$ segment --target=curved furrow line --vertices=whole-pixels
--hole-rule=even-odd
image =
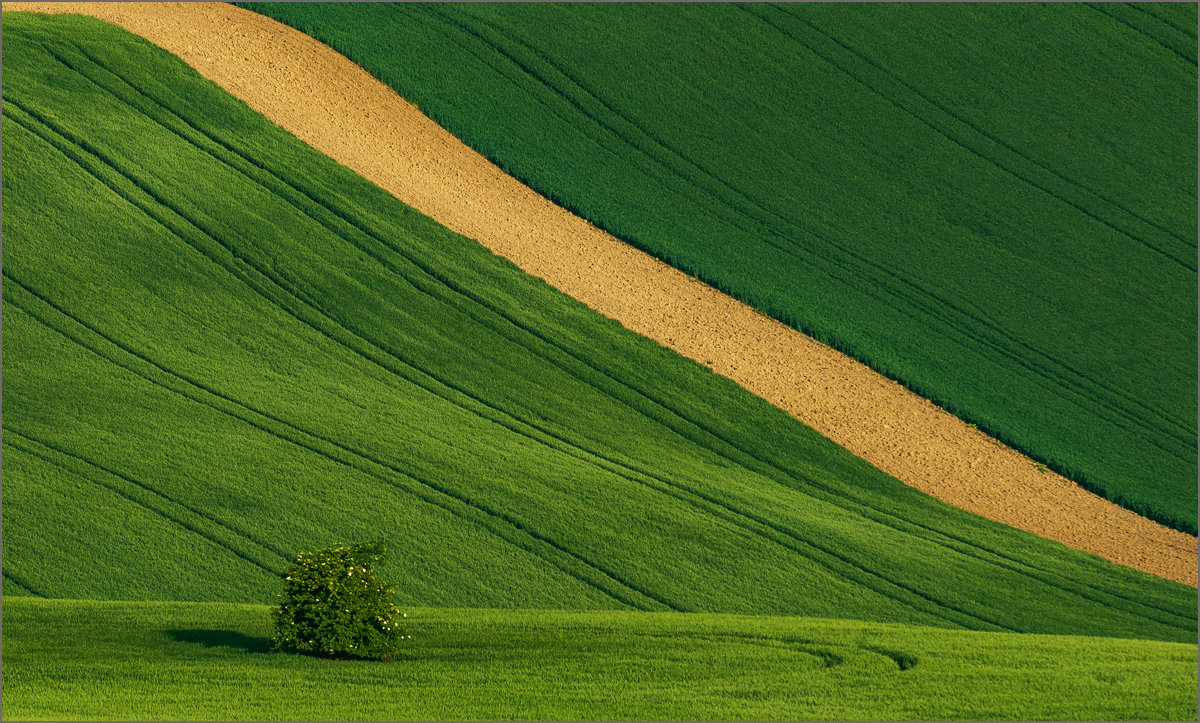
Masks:
[[[173,498],[155,487],[129,478],[129,483],[169,504],[183,509],[188,513],[222,529],[234,536],[247,542],[278,557],[286,563],[290,558],[290,553],[231,523],[194,506]],[[13,289],[26,293],[62,314],[66,316],[58,307],[44,297],[15,278],[9,270],[3,270],[3,277],[11,286],[5,291],[4,300],[14,308],[28,315],[42,326],[58,334],[69,341],[91,351],[106,361],[111,361],[100,352],[60,329],[31,309],[13,293]],[[70,452],[34,438],[26,433],[14,431],[15,433],[50,449],[71,456]]]
[[[271,544],[227,521],[208,513],[201,509],[171,497],[155,487],[129,478],[127,482],[147,493],[161,500],[224,530],[232,535],[274,555],[286,563],[292,559],[288,552]],[[5,292],[4,297],[5,303],[28,315],[42,326],[71,342],[88,350],[100,357],[130,371],[137,372],[108,358],[102,353],[51,323],[15,296],[11,285]],[[18,289],[65,315],[59,308],[12,276],[10,270],[3,270],[3,278]],[[26,433],[21,433],[14,430],[15,433],[55,451],[70,456],[70,452],[34,438]],[[282,568],[271,568],[276,571]]]
[[[45,598],[46,596],[35,591],[34,587],[27,583],[20,580],[12,573],[8,570],[3,570],[2,577],[10,583],[18,587],[21,591],[33,596]]]
[[[631,148],[650,164],[638,167],[662,169],[687,187],[696,188],[718,202],[718,208],[724,208],[734,215],[723,219],[740,230],[750,232],[746,227],[735,225],[735,219],[743,218],[759,224],[764,231],[768,227],[756,218],[752,208],[758,206],[758,202],[703,167],[614,108],[605,100],[582,84],[569,71],[510,31],[506,38],[514,41],[581,92],[586,100],[601,107],[614,121],[607,120],[576,97],[507,47],[495,35],[487,36],[481,31],[433,7],[424,7],[429,15],[495,52],[520,71],[520,77],[532,80],[535,86],[544,88],[578,112],[585,119],[616,140],[619,146]],[[574,119],[555,113],[558,117],[599,143],[598,136],[590,131],[589,126],[577,124]],[[492,33],[501,34],[507,31],[480,16],[474,16],[475,21],[487,27]],[[516,84],[512,74],[506,73],[483,55],[472,53],[483,62]],[[642,142],[629,133],[617,128],[615,122],[623,123],[649,142]],[[708,183],[704,185],[685,171],[686,166],[692,168]],[[752,205],[747,207],[737,200],[731,200],[730,195]],[[538,93],[530,93],[544,105]],[[769,215],[777,213],[764,208]]]
[[[1157,10],[1157,4],[1151,4],[1148,8],[1146,3],[1126,3],[1129,7],[1152,17],[1176,30],[1187,38],[1193,46],[1197,38],[1195,26],[1189,27],[1182,27],[1176,24],[1173,20],[1150,10],[1149,7],[1155,7]]]
[[[1134,425],[1148,428],[1186,446],[1190,438],[1187,426],[1120,390],[1107,390],[1085,373],[1043,351],[1038,350],[979,313],[962,308],[821,234],[767,208],[724,181],[619,113],[538,51],[522,43],[612,114],[629,124],[653,143],[751,204],[752,210],[738,206],[653,154],[595,114],[500,45],[450,18],[443,18],[445,22],[492,48],[603,129],[682,181],[705,193],[738,216],[751,220],[760,229],[753,232],[731,218],[724,219],[737,229],[755,236],[778,250],[791,256],[867,295],[885,301],[882,290],[907,303],[920,312],[945,323],[949,329],[1034,373],[1049,383],[1048,389],[1062,389],[1094,403],[1111,422],[1134,433],[1166,452],[1182,459],[1189,458],[1190,450],[1166,449],[1155,436],[1143,431],[1135,432],[1108,415],[1115,414]],[[768,224],[757,217],[758,213],[770,215],[802,234],[836,250],[839,254],[819,254],[772,229]],[[1017,355],[1002,344],[974,330],[982,327],[1077,377],[1076,382],[1055,374],[1027,357]],[[1110,393],[1143,408],[1145,412],[1175,426],[1175,430],[1156,427],[1153,421],[1105,397]],[[849,257],[889,278],[890,282],[843,261],[840,256]],[[841,270],[840,274],[821,264],[832,264]],[[965,325],[958,317],[965,317],[975,323]],[[912,320],[918,318],[902,310]]]
[[[479,52],[471,45],[460,41],[455,35],[469,38],[488,47],[494,47],[465,27],[440,13],[431,10],[427,17],[441,23],[455,34],[441,33],[442,36],[490,68],[525,93],[527,97],[616,159],[628,163],[633,163],[640,172],[663,184],[692,183],[673,169],[645,153],[630,158],[623,158],[616,152],[612,143],[606,142],[610,135],[617,140],[616,148],[629,147],[624,137],[602,124],[580,123],[575,114],[566,114],[548,102],[543,94],[536,92],[538,87],[546,86],[546,82],[513,57],[504,56],[518,72],[513,73],[501,67],[491,58]],[[595,119],[572,98],[556,91],[551,95],[577,111],[587,120]],[[577,215],[582,215],[580,209],[570,206],[567,199],[557,197],[550,188],[543,195]],[[421,19],[401,3],[392,6],[399,12],[405,13],[407,17]],[[746,231],[734,217],[724,217],[723,221],[740,230]],[[722,202],[715,207],[723,214],[734,211]],[[596,124],[608,134],[594,132]],[[615,235],[620,235],[618,230],[606,229]],[[627,243],[636,244],[636,239],[629,239]],[[527,179],[519,179],[525,184]]]
[[[41,324],[106,361],[127,370],[154,385],[244,423],[258,430],[319,456],[352,469],[413,496],[422,501],[478,527],[522,551],[540,559],[569,576],[597,590],[621,604],[638,609],[651,609],[645,603],[597,582],[596,576],[586,577],[557,560],[548,557],[527,541],[521,543],[495,521],[500,521],[582,565],[609,578],[641,596],[665,608],[680,610],[630,585],[618,577],[532,529],[520,521],[447,488],[416,476],[393,465],[245,404],[203,384],[171,370],[132,349],[75,316],[15,278],[5,269],[4,278],[83,329],[165,376],[183,383],[183,388],[167,383],[116,359],[11,300],[14,306],[28,313]],[[403,484],[374,468],[386,470],[414,482],[416,486]],[[214,402],[206,397],[212,397],[258,417],[253,418]],[[348,455],[350,459],[321,448],[313,440],[324,443]],[[271,428],[272,424],[282,426],[301,438],[295,438]],[[442,496],[423,492],[422,487]],[[466,506],[474,515],[461,508]]]
[[[692,639],[740,641],[769,648],[797,652],[819,658],[827,668],[845,663],[845,658],[837,651],[847,649],[862,651],[885,658],[896,664],[899,671],[906,671],[916,666],[920,660],[915,655],[860,643],[848,643],[838,644],[803,638],[791,637],[772,637],[747,633],[733,633],[714,632],[710,633],[696,633],[687,636]],[[656,633],[638,632],[637,637],[672,638],[677,633]]]
[[[1140,222],[1168,235],[1186,247],[1195,250],[1198,242],[1189,239],[1142,215],[1116,200],[1054,169],[980,126],[910,83],[901,76],[891,71],[864,53],[815,24],[780,5],[772,5],[773,8],[803,23],[855,56],[866,62],[878,71],[894,80],[925,102],[969,129],[1006,150],[1066,183],[1094,196]]]
[[[1197,65],[1197,58],[1189,55],[1166,42],[1152,33],[1127,20],[1100,3],[1083,3],[1090,8],[1149,39],[1157,45],[1172,53],[1194,69]],[[1137,10],[1142,10],[1132,3],[1123,3],[1124,6]],[[1143,10],[1141,11],[1157,19],[1157,16]],[[1190,45],[1195,46],[1193,37]]]
[[[810,639],[773,637],[748,633],[696,632],[687,635],[686,640],[707,641],[734,641],[776,650],[782,650],[809,656],[821,661],[824,668],[831,668],[843,664],[846,660],[835,650],[851,647],[850,645],[840,645]],[[677,640],[679,633],[636,632],[637,637],[644,638]]]
[[[103,488],[149,512],[162,518],[185,530],[203,538],[240,559],[273,576],[279,569],[271,566],[195,524],[185,520],[183,515],[177,515],[143,501],[116,485],[104,483],[81,471],[72,469],[49,455],[35,450],[29,443],[42,447],[83,464],[88,468],[98,470],[110,477],[118,479],[130,486],[153,493],[175,504],[166,496],[128,475],[108,468],[94,461],[26,433],[21,432],[7,424],[2,427],[7,434],[16,436],[21,442],[14,444],[12,439],[7,442],[23,452],[39,458],[84,480]]]
[[[1021,174],[994,158],[988,157],[942,129],[922,115],[911,110],[826,54],[821,52],[786,28],[750,9],[741,5],[737,6],[801,45],[836,69],[911,117],[917,120],[956,145],[1023,182],[1073,208],[1122,235],[1158,253],[1167,259],[1193,273],[1198,269],[1190,263],[1190,259],[1182,259],[1136,234],[1089,210],[1078,202],[1047,187],[1043,184]],[[858,53],[802,18],[790,13],[781,11],[786,17],[801,22],[848,51],[862,58]],[[1195,248],[1174,233],[1167,231],[1172,238],[1190,248]],[[1030,160],[1018,152],[1012,151],[1018,156]],[[987,134],[983,134],[991,140],[996,141]]]

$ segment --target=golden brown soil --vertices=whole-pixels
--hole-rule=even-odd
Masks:
[[[288,131],[446,226],[473,239],[592,308],[739,383],[895,477],[950,504],[1131,567],[1194,586],[1197,582],[1197,538],[1149,521],[1084,490],[1057,474],[1040,471],[1035,463],[870,369],[623,243],[541,197],[477,154],[352,62],[306,35],[257,14],[218,3],[5,3],[5,9],[87,14],[117,24],[163,47]]]

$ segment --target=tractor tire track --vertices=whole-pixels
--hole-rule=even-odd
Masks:
[[[191,507],[178,502],[129,475],[109,468],[99,463],[7,425],[2,428],[8,434],[17,438],[17,442],[10,438],[7,443],[27,454],[34,456],[83,480],[104,488],[116,495],[186,531],[194,534],[223,549],[234,556],[270,575],[276,574],[280,568],[272,566],[192,522],[186,521],[185,516],[170,512],[139,498],[117,485],[103,482],[82,471],[71,468],[49,454],[35,450],[33,445],[43,447],[83,465],[89,470],[97,470],[107,476],[120,480],[128,486],[142,490],[184,509],[208,521],[213,518],[198,513]],[[236,531],[220,522],[218,526],[237,535]],[[253,542],[243,535],[243,539]]]
[[[898,101],[840,63],[815,48],[790,30],[760,14],[743,6],[739,7],[807,49],[839,71],[859,83],[902,111],[973,155],[1069,206],[1118,233],[1160,254],[1167,259],[1194,273],[1197,269],[1190,258],[1181,258],[1086,208],[1078,201],[1049,188],[1043,183],[1027,177],[997,160],[982,153]],[[1140,220],[1148,225],[1152,224],[1099,194],[1076,183],[1020,152],[935,102],[892,74],[888,75],[955,120],[1027,162],[1052,174],[1063,181],[1089,192]],[[874,62],[797,15],[781,10],[783,16],[803,24],[853,55],[874,66]],[[1179,235],[1157,226],[1153,226],[1167,234],[1175,241],[1189,248],[1196,247]]]
[[[1106,7],[1107,3],[1089,3],[1084,4],[1091,9],[1110,18],[1120,24],[1149,39],[1157,45],[1172,53],[1194,69],[1198,66],[1195,54],[1195,37],[1189,38],[1190,42],[1183,46],[1188,50],[1181,50],[1168,41],[1159,37],[1142,27],[1121,16],[1119,11]],[[1176,27],[1172,24],[1166,23],[1156,15],[1139,7],[1133,3],[1122,3],[1121,6],[1138,11],[1171,27]]]
[[[46,596],[36,591],[32,585],[27,582],[23,582],[16,576],[8,570],[4,570],[2,574],[3,579],[19,588],[21,592],[25,592],[31,595],[37,597],[45,598]]]

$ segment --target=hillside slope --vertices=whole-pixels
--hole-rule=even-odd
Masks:
[[[1194,641],[1196,590],[1138,573],[948,507],[888,477],[727,380],[620,327],[436,224],[286,134],[156,47],[94,19],[6,14],[4,51],[5,345],[4,588],[53,597],[268,601],[275,590],[273,574],[294,551],[337,540],[379,536],[395,552],[391,570],[408,604],[773,612],[990,629],[1099,634]]]
[[[1196,586],[1196,536],[1166,528],[1083,489],[867,367],[638,250],[540,196],[457,139],[355,63],[308,35],[261,15],[223,3],[38,3],[21,4],[22,11],[85,14],[120,26],[173,53],[210,80],[298,138],[448,228],[470,238],[594,310],[738,383],[897,479],[956,507],[1143,571]]]
[[[366,67],[446,128],[544,195],[643,249],[856,357],[1019,449],[1126,507],[1194,534],[1196,529],[1196,86],[1194,5],[706,5],[683,8],[548,4],[510,5],[255,4],[247,6],[308,32]]]

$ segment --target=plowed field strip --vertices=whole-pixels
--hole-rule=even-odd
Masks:
[[[5,9],[86,14],[119,25],[176,54],[196,70],[306,142],[451,229],[468,236],[596,310],[739,383],[900,480],[953,505],[1131,567],[1195,586],[1197,579],[1197,538],[1166,528],[1108,502],[1049,471],[870,369],[627,245],[555,205],[508,176],[353,63],[317,41],[270,19],[227,5],[203,3],[9,3]]]

